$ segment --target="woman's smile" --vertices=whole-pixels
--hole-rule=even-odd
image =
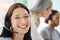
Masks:
[[[22,29],[25,29],[29,26],[27,25],[20,25],[22,26],[17,26]]]

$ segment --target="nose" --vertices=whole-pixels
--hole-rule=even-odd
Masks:
[[[24,18],[22,18],[21,21],[22,24],[25,24],[26,22]]]

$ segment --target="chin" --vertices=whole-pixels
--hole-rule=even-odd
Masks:
[[[28,31],[29,30],[21,32],[22,34],[26,34]]]
[[[26,32],[19,32],[19,34],[26,34]]]

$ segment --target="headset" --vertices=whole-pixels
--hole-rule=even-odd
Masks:
[[[48,23],[48,20],[52,20],[52,15],[48,15],[50,16],[44,21],[47,23]]]
[[[12,33],[14,33],[18,34],[19,33],[12,30],[13,29],[9,29],[4,25],[0,25],[2,26],[7,30]]]
[[[50,15],[47,20],[47,24],[49,19],[50,20],[56,25],[54,21],[52,20],[52,16],[54,15]]]

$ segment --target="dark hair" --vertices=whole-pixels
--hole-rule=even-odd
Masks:
[[[45,20],[46,23],[48,23],[48,20],[52,20],[52,18],[56,13],[60,13],[56,10],[52,10],[52,14],[49,15],[48,19]]]
[[[16,3],[14,4],[9,8],[7,13],[5,17],[5,22],[4,23],[7,28],[11,30],[10,28],[11,26],[11,21],[10,17],[11,17],[14,10],[19,7],[23,8],[29,13],[30,13],[27,7],[24,5],[20,3]],[[3,31],[1,37],[11,37],[11,39],[13,35],[12,32],[9,31],[4,28],[3,27]],[[24,40],[31,40],[31,36],[30,31],[31,33],[31,27],[28,32],[24,35]]]

